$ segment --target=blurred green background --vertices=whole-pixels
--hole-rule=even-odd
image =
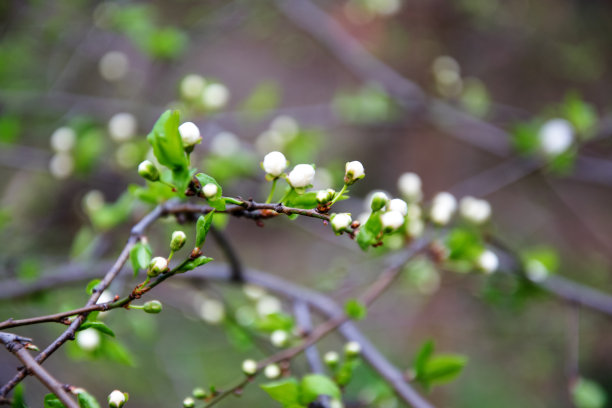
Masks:
[[[454,0],[355,0],[316,2],[322,9],[365,48],[419,86],[429,95],[428,105],[440,102],[513,133],[518,124],[538,123],[575,102],[588,111],[598,135],[579,150],[600,165],[590,179],[572,177],[573,158],[560,170],[531,171],[513,182],[487,186],[459,184],[503,161],[478,145],[489,138],[471,130],[469,123],[448,119],[443,111],[404,111],[375,83],[361,81],[323,44],[293,23],[276,1],[159,1],[7,0],[0,5],[0,279],[34,281],[70,262],[105,262],[116,257],[132,226],[149,208],[124,194],[129,184],[142,184],[135,167],[149,154],[145,136],[164,109],[174,107],[200,126],[204,139],[194,152],[194,162],[222,183],[225,194],[264,201],[267,193],[259,163],[267,151],[281,149],[292,163],[317,163],[318,186],[340,186],[345,161],[361,160],[368,176],[351,191],[359,199],[376,187],[397,195],[397,176],[408,170],[422,175],[426,200],[442,189],[467,188],[466,194],[485,190],[494,208],[493,230],[515,249],[550,247],[559,255],[558,273],[605,291],[612,291],[611,256],[612,149],[609,114],[612,89],[612,3],[606,1]],[[571,307],[538,293],[524,293],[514,279],[502,276],[484,277],[434,271],[422,266],[411,271],[377,303],[359,326],[397,366],[408,368],[422,341],[435,338],[439,350],[468,355],[470,363],[456,382],[435,389],[428,397],[438,407],[569,407],[567,369],[574,315]],[[102,400],[116,387],[131,394],[129,407],[178,406],[195,386],[227,386],[240,376],[240,361],[265,355],[234,326],[204,323],[200,309],[204,299],[225,300],[231,310],[250,304],[238,288],[212,283],[194,287],[163,285],[154,292],[166,307],[160,316],[119,310],[104,317],[118,339],[104,338],[104,347],[88,353],[71,342],[44,364],[64,382],[82,386]],[[273,219],[262,229],[245,219],[231,219],[226,230],[246,266],[264,270],[343,299],[353,296],[380,271],[381,259],[359,252],[346,236],[337,237],[313,219]],[[580,312],[580,370],[612,396],[612,325],[607,317],[585,310]],[[0,301],[0,319],[28,317],[81,306],[87,300],[83,286],[57,289],[26,299]],[[346,406],[397,406],[364,364],[347,390]],[[45,346],[61,333],[62,326],[50,324],[13,330]],[[240,400],[229,399],[218,406],[273,406],[258,386],[250,386]],[[148,235],[153,248],[163,249],[177,224],[170,218],[152,228]],[[7,352],[0,353],[0,384],[11,379],[18,361]],[[24,381],[30,406],[39,406],[45,391],[33,378]],[[135,283],[126,267],[125,277],[110,289],[121,294]],[[342,348],[339,338],[332,336],[319,347],[322,351]],[[338,204],[355,215],[363,211],[357,199]],[[208,252],[219,261],[224,257],[209,241]],[[59,128],[72,128],[71,135],[51,137]],[[296,372],[306,373],[306,363],[298,361]],[[456,137],[469,132],[475,144]],[[268,340],[257,341],[269,353]]]

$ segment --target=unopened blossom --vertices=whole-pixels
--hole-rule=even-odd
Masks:
[[[484,272],[488,274],[494,273],[498,269],[499,265],[499,259],[497,255],[493,251],[489,250],[485,250],[477,259],[477,266]]]
[[[218,192],[218,188],[216,184],[212,183],[208,183],[202,188],[202,192],[206,198],[212,198],[216,196]]]
[[[401,195],[409,201],[412,202],[417,202],[421,200],[422,196],[422,182],[420,177],[416,173],[408,172],[401,175],[398,180],[398,189]]]
[[[345,230],[351,226],[352,220],[350,213],[341,213],[337,214],[333,214],[330,219],[332,227],[335,232],[340,232]]]
[[[387,209],[391,211],[396,211],[400,213],[405,217],[408,213],[408,206],[407,204],[404,200],[396,198],[391,200],[390,200],[388,204],[387,205]]]
[[[361,179],[365,176],[364,167],[361,162],[357,161],[346,162],[345,169],[345,176],[344,180],[347,185],[350,185],[354,183],[358,180]]]
[[[302,188],[311,185],[315,174],[315,170],[313,166],[308,164],[297,164],[294,168],[288,175],[288,180],[291,186],[295,188]]]
[[[574,139],[574,129],[571,123],[565,119],[555,118],[557,119],[552,119],[543,124],[539,131],[538,136],[541,150],[547,155],[554,156],[561,154],[568,150],[572,144]]]
[[[114,390],[109,394],[108,399],[108,403],[110,408],[122,408],[126,401],[126,397],[124,393],[118,390]]]
[[[381,221],[384,231],[392,231],[397,229],[401,227],[405,220],[404,216],[400,212],[396,211],[387,211],[381,215]]]
[[[178,128],[182,141],[184,147],[189,147],[194,145],[200,143],[202,139],[199,128],[192,122],[186,122],[181,124]]]
[[[241,367],[244,374],[250,376],[254,375],[257,371],[257,363],[255,360],[251,359],[246,359],[248,360],[244,360]]]
[[[134,115],[129,113],[123,112],[122,113],[118,113],[111,117],[108,124],[108,130],[110,137],[114,140],[118,142],[122,142],[128,140],[134,136],[137,130],[137,121]]]
[[[269,153],[265,156],[262,164],[264,171],[274,177],[279,177],[287,167],[287,160],[282,153],[277,151],[274,151]]]
[[[455,197],[451,194],[447,192],[441,192],[436,195],[432,201],[432,206],[430,212],[430,216],[432,221],[437,224],[444,225],[448,223],[451,219],[456,210],[457,206],[457,201]]]
[[[491,206],[489,202],[485,200],[475,198],[470,196],[466,196],[461,199],[459,203],[459,211],[462,217],[471,222],[475,224],[481,224],[488,220],[491,214]]]

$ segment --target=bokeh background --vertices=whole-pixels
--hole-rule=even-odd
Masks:
[[[292,163],[316,162],[319,186],[340,187],[345,161],[361,160],[368,176],[351,191],[354,198],[338,205],[356,215],[363,211],[359,199],[375,188],[397,195],[397,176],[409,170],[421,175],[426,200],[442,190],[485,197],[495,208],[491,230],[514,250],[539,249],[557,259],[555,272],[608,292],[611,288],[612,172],[609,113],[612,90],[612,3],[601,0],[488,1],[352,0],[315,2],[304,8],[299,1],[6,1],[0,4],[0,279],[31,282],[46,274],[61,273],[67,263],[88,263],[92,269],[116,256],[132,226],[149,208],[124,194],[130,184],[142,184],[135,167],[149,154],[145,137],[160,114],[168,107],[180,108],[184,119],[198,123],[204,138],[193,154],[197,164],[223,184],[225,194],[264,200],[268,190],[258,163],[269,150],[282,149]],[[433,337],[439,350],[463,353],[470,362],[458,380],[427,395],[436,406],[471,407],[571,407],[567,375],[576,340],[575,309],[541,293],[525,293],[514,279],[442,272],[423,265],[414,268],[372,308],[360,326],[391,360],[408,369],[421,342]],[[169,285],[155,290],[166,307],[161,315],[116,311],[104,318],[118,335],[101,353],[86,352],[70,343],[44,364],[64,382],[85,387],[101,400],[117,387],[132,394],[129,407],[178,406],[195,386],[224,386],[239,378],[241,360],[265,355],[233,326],[205,323],[201,309],[206,300],[226,301],[227,313],[246,304],[242,292],[225,284],[194,286]],[[381,260],[311,219],[269,221],[263,229],[245,219],[229,220],[226,230],[246,266],[268,271],[342,299],[356,295],[381,269]],[[569,110],[586,117],[589,139],[558,163],[527,152],[519,125],[529,128]],[[579,372],[612,394],[611,319],[585,309],[579,312]],[[82,285],[0,302],[0,319],[27,317],[82,305],[87,298]],[[397,405],[364,365],[347,391],[347,405],[392,407]],[[45,346],[59,334],[63,327],[51,325],[13,330]],[[248,387],[241,400],[230,399],[219,406],[271,406],[271,402],[257,386]],[[162,249],[177,222],[167,219],[148,234],[153,247]],[[13,376],[17,360],[6,352],[0,353],[0,383]],[[33,378],[24,382],[32,406],[38,406],[45,391]],[[74,131],[74,143],[51,142],[54,131],[67,127]],[[199,87],[197,74],[207,83],[195,96],[185,91],[185,77]],[[128,270],[112,289],[117,294],[134,283]],[[353,41],[387,65],[371,67]],[[341,349],[338,337],[324,340],[320,350]],[[209,252],[220,261],[224,256],[209,242]],[[409,82],[388,73],[389,66]],[[298,373],[307,371],[304,363],[295,366]]]

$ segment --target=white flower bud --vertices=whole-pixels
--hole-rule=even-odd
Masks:
[[[387,208],[390,211],[396,211],[400,213],[405,217],[408,213],[408,206],[406,202],[404,200],[396,198],[389,201]]]
[[[343,231],[350,227],[352,220],[350,213],[340,213],[338,214],[333,214],[330,219],[333,230],[338,233]]]
[[[539,282],[543,281],[548,277],[549,271],[547,267],[543,263],[536,259],[530,259],[527,263],[525,268],[527,276],[529,279],[535,282]]]
[[[333,399],[330,401],[329,408],[344,408],[344,405],[342,401],[337,399]]]
[[[105,203],[105,199],[103,193],[98,190],[90,190],[83,198],[83,205],[84,209],[88,212],[92,212],[97,211],[104,207]]]
[[[345,169],[345,179],[344,177],[345,184],[350,185],[357,181],[365,176],[364,168],[361,162],[357,161],[346,162]]]
[[[555,156],[565,152],[572,145],[574,137],[574,129],[570,122],[564,119],[555,118],[548,121],[540,128],[538,135],[541,150],[547,155]]]
[[[107,53],[100,59],[98,67],[101,76],[106,80],[110,82],[118,81],[125,77],[129,69],[129,61],[127,56],[125,53],[118,51],[112,51]]]
[[[170,249],[174,252],[180,250],[184,245],[186,241],[186,234],[182,231],[178,230],[173,232],[171,238]]]
[[[271,364],[267,366],[266,366],[264,370],[264,374],[267,378],[272,379],[278,378],[281,374],[281,370],[279,366],[276,364]]]
[[[108,124],[108,130],[110,135],[112,139],[118,142],[122,142],[128,140],[134,136],[137,130],[137,121],[133,114],[127,113],[118,113],[111,117]]]
[[[453,215],[456,210],[457,204],[455,197],[451,194],[447,192],[442,192],[437,194],[434,198],[432,202],[432,207],[430,211],[430,216],[433,222],[440,225],[444,225],[448,223],[451,219]]]
[[[272,333],[270,337],[271,342],[274,346],[279,347],[285,347],[288,345],[289,341],[289,334],[288,332],[284,330],[279,329],[272,332]]]
[[[249,299],[254,300],[258,300],[264,296],[265,294],[266,296],[266,290],[260,286],[259,286],[252,284],[245,284],[242,288],[244,293]]]
[[[419,218],[415,219],[413,219],[408,223],[407,230],[408,235],[413,238],[418,237],[422,235],[425,229],[425,223]]]
[[[192,408],[195,406],[195,402],[194,398],[190,397],[186,397],[183,401],[183,404],[184,408]]]
[[[99,332],[96,329],[90,328],[77,332],[76,337],[76,341],[78,346],[82,349],[88,351],[92,351],[99,347],[101,341]]]
[[[471,222],[475,224],[481,224],[488,220],[491,214],[491,206],[489,202],[485,200],[475,198],[470,196],[466,196],[461,199],[459,205],[459,211],[462,217]]]
[[[281,134],[286,138],[290,140],[294,138],[299,131],[299,126],[294,118],[287,116],[279,116],[272,121],[269,126],[271,130],[275,131]]]
[[[410,202],[417,202],[421,200],[422,196],[422,182],[420,177],[416,173],[409,172],[402,174],[398,180],[398,189],[402,195]]]
[[[256,308],[257,312],[259,316],[265,316],[276,313],[280,312],[282,309],[282,305],[279,299],[273,296],[269,295],[265,295],[257,301]]]
[[[202,189],[203,195],[207,198],[211,198],[215,196],[218,192],[218,188],[216,184],[212,183],[207,183]]]
[[[257,371],[257,364],[256,360],[248,359],[243,361],[242,366],[242,372],[248,376],[253,376]]]
[[[234,155],[240,151],[241,146],[240,141],[236,135],[230,132],[223,131],[217,134],[212,140],[210,146],[210,151],[215,154],[219,156],[225,157],[229,157]]]
[[[381,215],[381,221],[383,228],[386,232],[390,232],[399,228],[402,226],[405,220],[403,215],[397,211],[387,211]]]
[[[387,195],[383,192],[375,192],[371,197],[370,205],[370,209],[375,212],[380,210],[384,208],[387,204],[389,200]]]
[[[499,260],[497,255],[493,251],[489,250],[485,250],[477,259],[477,264],[478,268],[487,274],[490,274],[496,272],[499,266]]]
[[[330,352],[325,353],[323,357],[325,364],[333,368],[337,366],[340,360],[339,354],[337,352],[333,351],[328,351]]]
[[[196,144],[200,143],[202,139],[199,128],[192,122],[186,122],[181,124],[178,128],[184,147],[194,146]]]
[[[144,160],[144,161],[140,163],[138,167],[138,171],[139,175],[147,180],[154,182],[160,179],[160,174],[157,168],[152,162],[148,160]]]
[[[294,168],[288,175],[288,180],[290,185],[295,188],[301,188],[309,186],[312,182],[315,174],[315,170],[313,166],[308,164],[297,164]]]
[[[277,151],[274,151],[269,153],[265,156],[262,164],[264,169],[266,173],[274,177],[279,177],[287,167],[287,160],[282,153]]]
[[[202,93],[204,89],[206,83],[205,79],[201,76],[196,74],[190,74],[185,76],[182,80],[180,84],[180,92],[183,98],[190,100],[197,99]]]
[[[168,262],[166,258],[160,257],[154,257],[151,261],[149,265],[148,274],[148,276],[153,277],[154,277],[165,271],[168,267]]]
[[[413,220],[416,219],[420,219],[422,216],[422,210],[420,205],[416,204],[410,204],[408,207],[407,215],[409,219]]]
[[[361,352],[361,347],[359,343],[355,341],[352,341],[345,344],[344,349],[345,355],[350,358],[359,356]]]
[[[225,317],[225,307],[222,302],[212,299],[205,299],[201,304],[199,313],[201,318],[206,322],[212,325],[218,324],[224,321]]]
[[[118,390],[114,390],[109,394],[108,399],[108,403],[110,408],[122,408],[126,401],[126,397],[124,393]]]
[[[74,167],[74,161],[71,155],[67,153],[61,152],[54,155],[51,159],[49,166],[50,173],[57,179],[64,179],[71,175],[73,171]]]
[[[68,127],[61,127],[56,129],[51,136],[50,143],[52,148],[57,152],[67,152],[73,149],[74,145],[75,145],[77,136],[75,131]]]
[[[336,192],[332,189],[328,189],[324,190],[321,190],[316,193],[316,199],[319,204],[326,204],[331,201],[334,197]]]
[[[228,90],[223,84],[214,83],[206,86],[202,94],[202,101],[206,107],[216,109],[224,107],[227,103],[230,95]]]

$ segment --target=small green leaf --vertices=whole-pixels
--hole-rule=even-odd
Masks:
[[[214,210],[205,215],[201,215],[198,219],[196,226],[196,240],[195,245],[197,248],[201,248],[205,242],[206,237],[211,226],[214,213]]]
[[[455,354],[449,354],[445,355],[436,355],[430,358],[426,364],[421,379],[424,382],[428,384],[437,384],[446,383],[452,381],[460,374],[467,362],[467,357]]]
[[[90,394],[85,391],[82,391],[78,393],[77,397],[79,405],[80,408],[100,408],[100,406],[95,398]]]
[[[345,304],[345,311],[347,315],[351,318],[355,320],[360,320],[364,319],[367,315],[367,307],[361,302],[357,299],[348,299]]]
[[[159,163],[174,171],[188,168],[188,160],[184,150],[181,138],[178,129],[180,122],[180,116],[178,110],[168,110],[159,117],[152,130],[147,137],[147,139],[153,148],[153,152]]]
[[[274,313],[265,316],[257,320],[255,324],[258,330],[261,330],[267,332],[272,332],[276,330],[280,330],[291,331],[294,326],[294,321],[291,315],[286,314],[282,313]]]
[[[214,259],[209,257],[203,256],[201,256],[193,260],[187,262],[182,266],[180,268],[178,272],[181,273],[186,272],[192,270],[209,262],[213,260]]]
[[[270,397],[279,402],[284,406],[286,406],[299,403],[299,387],[295,378],[288,378],[282,380],[260,385],[260,387],[270,395]]]
[[[430,358],[434,352],[435,344],[433,340],[428,340],[422,345],[417,354],[415,359],[414,368],[417,379],[421,377],[425,374],[425,369]]]
[[[319,374],[311,374],[303,377],[300,386],[300,402],[304,404],[308,404],[316,400],[321,395],[326,395],[336,399],[341,399],[341,392],[337,384],[327,376]]]
[[[11,406],[11,408],[27,408],[27,404],[25,403],[24,394],[24,387],[22,383],[19,383],[15,388],[13,394],[13,400]]]
[[[316,208],[318,204],[316,197],[317,192],[313,191],[302,194],[298,194],[294,189],[287,197],[284,202],[285,206],[304,209],[309,209]]]
[[[92,295],[94,288],[102,281],[99,279],[94,279],[87,284],[86,288],[86,292],[88,295]]]
[[[61,402],[55,394],[46,394],[44,398],[44,408],[65,408],[64,404],[61,403]]]
[[[378,242],[378,237],[382,230],[382,224],[380,220],[380,214],[377,212],[371,214],[365,224],[361,226],[357,235],[357,241],[360,246],[363,250],[367,249],[369,246]]]
[[[92,328],[99,331],[104,334],[111,336],[111,337],[115,337],[115,335],[113,331],[107,326],[103,323],[98,321],[93,321],[91,322],[86,322],[79,327],[78,331],[81,331],[90,328]]]
[[[141,242],[135,244],[130,251],[130,261],[134,272],[134,276],[138,275],[139,270],[146,270],[148,267],[151,260],[152,255],[152,251],[149,245]]]
[[[602,408],[605,406],[607,398],[605,392],[599,384],[591,380],[580,377],[572,388],[572,394],[574,405],[578,408]]]

